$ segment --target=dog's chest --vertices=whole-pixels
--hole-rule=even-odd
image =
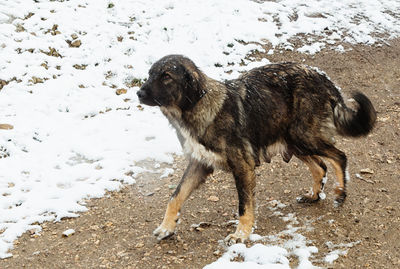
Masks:
[[[176,131],[180,132],[184,140],[182,143],[183,150],[186,156],[196,160],[214,168],[224,168],[224,158],[219,154],[214,152],[207,149],[194,138],[185,128],[180,128]]]

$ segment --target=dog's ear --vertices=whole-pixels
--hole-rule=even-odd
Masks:
[[[206,93],[204,82],[205,81],[204,74],[196,67],[185,67],[184,80],[185,85],[183,94],[181,102],[182,106],[181,107],[182,111],[191,110]]]

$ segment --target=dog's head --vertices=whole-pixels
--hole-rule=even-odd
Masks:
[[[169,55],[162,58],[153,64],[149,71],[149,78],[141,87],[137,94],[141,103],[150,106],[159,106],[168,107],[172,106],[180,108],[183,111],[193,108],[205,93],[204,81],[205,79],[202,73],[191,60],[181,55]]]

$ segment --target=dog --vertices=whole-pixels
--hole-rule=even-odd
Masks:
[[[340,91],[326,75],[314,68],[301,64],[287,62],[262,66],[241,74],[239,78],[221,82],[208,77],[187,57],[180,55],[168,55],[155,62],[149,70],[149,77],[137,93],[140,103],[151,106],[158,106],[174,128],[189,163],[180,182],[168,203],[165,215],[161,225],[153,232],[159,241],[174,234],[181,207],[190,194],[216,169],[222,169],[233,174],[238,194],[239,206],[239,222],[235,232],[224,238],[228,245],[247,240],[253,229],[255,202],[254,196],[255,180],[255,168],[263,162],[269,162],[273,156],[279,153],[287,163],[294,156],[306,164],[311,172],[313,180],[312,193],[297,198],[298,203],[313,203],[324,197],[323,189],[326,182],[327,167],[324,160],[331,163],[336,174],[335,205],[341,205],[346,197],[346,182],[349,178],[346,154],[335,147],[335,135],[350,137],[366,136],[373,129],[376,119],[376,112],[370,100],[362,93],[356,91],[353,95],[357,109],[352,109],[346,106]]]

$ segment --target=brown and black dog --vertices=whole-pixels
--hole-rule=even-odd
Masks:
[[[220,82],[208,77],[189,59],[180,55],[169,55],[154,63],[149,72],[149,77],[137,93],[141,103],[151,106],[158,106],[176,131],[184,152],[190,162],[169,203],[162,224],[153,232],[160,241],[174,233],[180,210],[183,203],[193,190],[201,184],[217,167],[232,172],[235,180],[239,201],[239,223],[234,234],[229,234],[226,240],[229,244],[246,240],[250,235],[254,222],[254,208],[255,168],[263,161],[269,162],[272,156],[279,152],[287,163],[294,154],[310,168],[314,182],[311,195],[305,195],[297,199],[301,203],[310,203],[318,201],[323,195],[327,168],[323,159],[331,163],[335,171],[337,182],[335,190],[336,196],[335,203],[339,205],[344,202],[346,195],[346,182],[348,178],[346,154],[334,146],[336,135],[355,137],[367,135],[373,128],[376,118],[376,113],[369,99],[359,91],[352,96],[358,107],[355,111],[346,106],[340,92],[327,76],[313,68],[301,64],[291,63],[272,64],[256,68],[244,73],[237,79]]]

